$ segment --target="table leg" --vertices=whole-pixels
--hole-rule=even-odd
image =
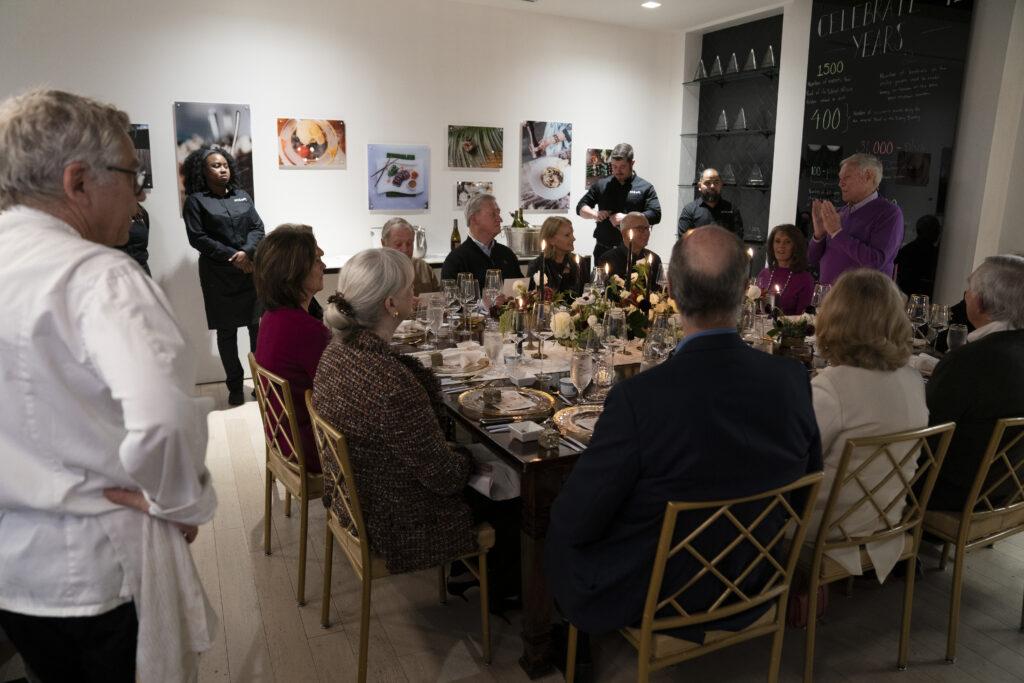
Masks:
[[[543,569],[543,560],[545,539],[550,517],[551,506],[571,468],[571,464],[565,467],[528,468],[524,474],[521,482],[522,508],[521,554],[522,588],[522,635],[524,650],[519,662],[521,667],[532,680],[544,675],[553,670],[551,644],[553,601],[548,591]]]

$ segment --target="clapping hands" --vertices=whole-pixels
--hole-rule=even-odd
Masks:
[[[841,230],[841,220],[838,212],[835,207],[831,202],[824,200],[813,200],[812,205],[812,211],[813,233],[814,239],[819,240],[823,238],[825,234],[833,236]]]

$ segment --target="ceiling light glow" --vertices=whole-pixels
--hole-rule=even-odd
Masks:
[[[649,1],[641,3],[641,7],[649,9],[654,9],[660,7],[662,3],[652,0],[647,0]]]

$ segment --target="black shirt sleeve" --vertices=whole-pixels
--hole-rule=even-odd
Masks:
[[[226,262],[235,254],[236,250],[211,237],[208,233],[204,218],[205,213],[197,194],[187,196],[183,209],[183,214],[188,240],[191,246],[197,250],[200,254],[217,261]]]
[[[662,215],[662,211],[659,198],[653,185],[649,185],[645,193],[644,202],[644,208],[643,213],[647,218],[650,225],[653,226],[660,222]]]
[[[601,183],[599,181],[591,184],[591,185],[583,196],[579,201],[576,207],[576,214],[580,215],[581,208],[585,206],[592,208],[598,204],[600,198],[600,194],[598,188]]]
[[[683,207],[678,220],[677,231],[677,238],[682,236],[686,231],[694,227],[693,206],[692,202]]]

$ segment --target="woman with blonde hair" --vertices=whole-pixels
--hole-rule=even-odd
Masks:
[[[902,297],[894,282],[877,270],[859,269],[845,272],[836,282],[819,311],[816,323],[816,336],[819,352],[830,364],[811,381],[814,408],[821,436],[825,475],[806,539],[813,544],[848,438],[877,436],[928,426],[928,413],[923,382],[918,372],[907,365],[912,349],[912,328],[903,308]],[[897,562],[904,546],[902,537],[866,546],[880,582]],[[850,536],[867,535],[882,527],[878,514],[870,505],[862,505],[842,525]],[[869,490],[879,485],[893,469],[887,458],[879,458],[861,472],[860,479]],[[854,574],[862,574],[858,547],[830,551],[830,556]],[[833,520],[855,505],[865,492],[846,485],[833,511]],[[897,495],[903,484],[894,475],[875,492],[876,500],[888,500]],[[847,472],[855,471],[871,454],[871,449],[853,451]],[[903,474],[909,481],[918,466],[913,458],[903,467]],[[899,504],[887,511],[891,521],[898,520],[904,507]]]
[[[537,287],[539,279],[536,275],[544,264],[545,287],[551,289],[555,293],[566,292],[573,296],[581,295],[583,284],[580,277],[579,266],[572,257],[574,242],[573,225],[567,218],[560,216],[551,216],[542,223],[540,238],[545,242],[546,246],[543,256],[539,256],[528,265],[529,288],[533,290]]]

